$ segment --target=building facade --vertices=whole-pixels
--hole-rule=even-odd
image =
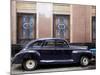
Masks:
[[[48,38],[52,37],[63,38],[67,40],[71,43],[91,43],[96,41],[96,6],[90,5],[79,5],[75,4],[57,3],[39,2],[24,0],[12,0],[11,3],[11,43],[14,44],[22,44],[26,43],[31,40],[39,38]]]

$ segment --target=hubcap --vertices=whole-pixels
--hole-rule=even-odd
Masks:
[[[83,65],[88,65],[89,61],[88,63],[88,58],[86,58],[84,57],[82,61]]]
[[[33,60],[28,60],[26,63],[26,67],[29,69],[33,69],[35,66],[35,61]]]

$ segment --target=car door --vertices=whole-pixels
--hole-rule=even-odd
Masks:
[[[72,51],[69,47],[69,46],[65,40],[58,39],[57,41],[56,39],[56,51],[57,49],[60,53],[61,51],[60,57],[63,59],[61,60],[65,60],[66,61],[71,60],[72,56]]]
[[[53,62],[57,62],[55,61],[61,59],[61,57],[59,57],[61,53],[62,52],[57,51],[55,47],[55,40],[53,39],[49,39],[51,40],[45,40],[40,52],[41,54],[41,59],[43,60],[47,60]]]

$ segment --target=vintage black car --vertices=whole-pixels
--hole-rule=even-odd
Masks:
[[[28,43],[25,47],[26,48],[24,48],[12,58],[12,63],[17,64],[22,64],[22,67],[26,70],[32,70],[36,69],[36,67],[40,64],[65,64],[78,63],[83,66],[89,66],[87,65],[91,62],[92,56],[93,58],[91,51],[86,48],[87,47],[73,46],[69,45],[68,42],[63,39],[57,38],[41,38],[43,39],[34,40]]]

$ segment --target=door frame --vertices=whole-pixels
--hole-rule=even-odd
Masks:
[[[24,39],[27,40],[31,40],[36,39],[36,28],[37,30],[36,26],[37,28],[36,23],[37,25],[36,20],[36,13],[19,13],[19,12],[15,14],[17,15],[16,20],[17,20],[16,23],[17,27],[16,25],[16,29],[17,33],[16,31],[17,35],[16,33],[17,37],[17,44],[21,44],[18,42],[20,41],[19,36],[20,33],[19,32],[18,26],[19,28],[18,21],[18,16],[23,15],[34,15],[35,17],[35,29],[34,27],[35,31],[34,29],[35,33],[34,31],[35,35],[34,33],[34,38],[30,39]],[[24,40],[23,38],[22,40]]]
[[[57,37],[55,35],[55,28],[56,28],[54,24],[54,17],[57,16],[68,16],[69,18],[69,27],[68,25],[69,31],[68,29],[69,33],[68,35],[69,39],[64,38],[66,39],[64,40],[68,40],[66,41],[70,42],[70,15],[62,14],[53,14],[53,32],[52,30],[53,34],[53,37]]]

